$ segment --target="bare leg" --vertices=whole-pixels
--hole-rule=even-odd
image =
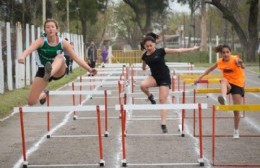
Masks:
[[[225,99],[227,92],[229,92],[231,88],[231,87],[227,80],[225,79],[221,79],[220,85],[221,89],[221,94]]]
[[[239,111],[234,111],[234,129],[237,130],[238,130],[239,126],[240,119],[240,115]],[[233,96],[232,94],[233,104],[241,104],[243,99],[242,100],[242,96],[239,94],[234,94]]]
[[[167,86],[160,86],[159,89],[159,96],[160,104],[165,104],[167,103],[167,99],[169,94],[169,87]],[[163,110],[165,109],[161,110],[161,121],[162,125],[166,125],[167,115],[167,110]]]
[[[51,76],[54,77],[60,77],[65,74],[66,70],[65,61],[63,56],[61,55],[57,55],[55,58],[54,62],[52,63],[52,67]]]
[[[39,99],[40,97],[41,99],[44,95],[43,94],[43,90],[47,87],[48,83],[49,82],[44,81],[43,78],[36,77],[33,82],[30,89],[28,100],[28,105],[32,106],[33,105],[37,103]]]
[[[144,80],[141,82],[140,88],[147,96],[148,98],[150,95],[149,88],[152,87],[158,86],[157,85],[155,79],[151,76],[148,77]]]

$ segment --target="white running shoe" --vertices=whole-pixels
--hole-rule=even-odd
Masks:
[[[222,105],[227,105],[227,101],[226,98],[221,95],[219,96],[218,97],[218,102]]]
[[[233,139],[239,139],[240,138],[239,134],[239,130],[234,130],[233,135]]]

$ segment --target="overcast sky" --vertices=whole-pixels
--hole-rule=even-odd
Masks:
[[[190,11],[188,5],[180,5],[179,3],[175,2],[170,2],[170,8],[175,12],[185,12],[189,13]]]

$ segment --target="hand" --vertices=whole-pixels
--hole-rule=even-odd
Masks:
[[[25,60],[25,59],[21,57],[18,59],[18,63],[23,64],[24,64]]]
[[[199,46],[195,45],[193,48],[194,50],[198,50],[201,46]]]
[[[97,70],[96,69],[92,69],[90,72],[93,76],[97,74]]]
[[[199,83],[200,79],[196,79],[198,80],[194,80],[194,85],[197,85]]]

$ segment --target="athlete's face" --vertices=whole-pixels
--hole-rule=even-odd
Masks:
[[[155,49],[155,43],[151,41],[146,41],[144,45],[145,49],[148,53],[153,52]]]
[[[228,61],[230,59],[231,51],[227,48],[223,48],[221,54],[224,61]]]
[[[45,24],[45,28],[43,29],[45,29],[45,33],[50,36],[56,35],[58,30],[57,29],[56,24],[53,22],[48,22]]]

